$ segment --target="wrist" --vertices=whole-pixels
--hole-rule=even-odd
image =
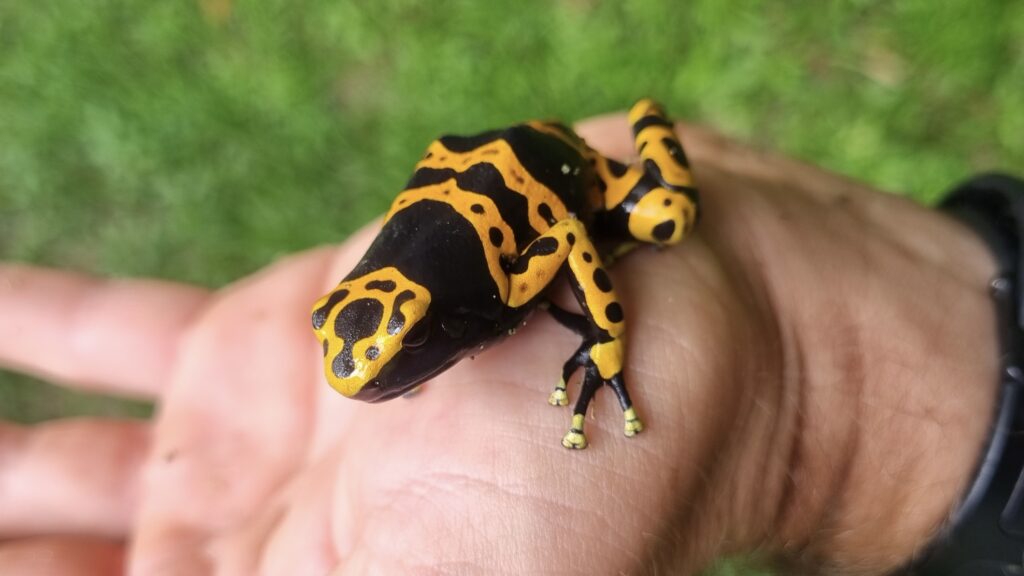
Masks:
[[[998,350],[992,304],[987,289],[995,265],[985,246],[970,230],[945,215],[796,162],[761,154],[692,129],[694,164],[706,189],[706,219],[700,231],[748,276],[746,282],[761,288],[778,330],[767,336],[781,341],[780,394],[774,404],[780,433],[769,457],[783,464],[779,504],[759,512],[767,521],[766,538],[772,546],[835,572],[884,573],[907,562],[936,536],[972,480],[993,419],[997,394]],[[770,476],[747,488],[764,495]]]
[[[998,352],[993,310],[986,288],[995,266],[985,247],[969,230],[944,215],[803,164],[752,149],[696,127],[683,126],[681,134],[703,193],[703,218],[695,236],[713,255],[736,294],[717,292],[716,305],[735,295],[744,307],[741,323],[753,336],[742,340],[730,333],[725,347],[706,351],[731,356],[739,404],[724,412],[730,421],[718,432],[721,444],[715,452],[724,474],[701,473],[713,489],[696,509],[719,522],[712,530],[700,530],[713,554],[757,548],[810,562],[812,573],[886,573],[906,563],[935,537],[972,480],[992,421],[996,401]],[[593,133],[623,129],[611,121],[593,126]],[[708,285],[703,269],[692,272]],[[694,342],[717,341],[708,334]],[[608,153],[630,154],[626,147]]]
[[[998,355],[994,311],[987,287],[995,268],[985,248],[972,232],[939,213],[909,204],[875,219],[902,235],[905,257],[900,258],[900,282],[864,305],[864,334],[874,333],[864,356],[874,366],[863,382],[856,433],[857,450],[850,461],[850,479],[844,489],[845,513],[836,519],[837,528],[850,530],[846,537],[832,539],[833,557],[842,565],[869,563],[884,569],[902,565],[924,549],[943,527],[973,479],[994,418],[998,392]],[[880,299],[889,303],[891,316],[879,318],[878,309],[886,310]],[[899,227],[900,217],[917,225]]]
[[[998,351],[993,310],[987,287],[995,267],[985,248],[972,232],[943,215],[897,198],[867,193],[851,195],[846,211],[854,213],[855,229],[864,236],[840,262],[846,263],[817,290],[803,301],[804,319],[802,350],[818,358],[805,360],[806,429],[794,449],[809,457],[803,472],[810,486],[830,486],[816,513],[790,516],[788,529],[809,528],[808,551],[839,573],[851,570],[885,572],[904,564],[928,545],[952,513],[973,478],[994,417],[998,387]],[[802,501],[813,505],[814,496]],[[821,438],[834,440],[822,446]]]

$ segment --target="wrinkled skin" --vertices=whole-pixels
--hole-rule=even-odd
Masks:
[[[159,407],[153,422],[69,420],[28,427],[0,424],[0,538],[0,574],[110,574],[123,564],[134,574],[590,574],[693,573],[720,553],[754,550],[791,554],[839,573],[880,573],[908,559],[936,530],[965,484],[984,436],[984,410],[995,398],[989,386],[964,389],[959,383],[995,377],[994,342],[983,284],[992,267],[979,243],[957,225],[924,209],[797,163],[753,152],[703,130],[685,129],[683,135],[707,208],[694,238],[668,250],[639,249],[610,269],[629,319],[627,379],[647,428],[638,438],[623,438],[621,415],[610,389],[599,390],[588,425],[591,449],[574,454],[559,445],[568,412],[545,404],[563,362],[579,339],[539,312],[515,336],[435,378],[415,398],[371,405],[342,398],[325,384],[308,318],[309,305],[353,266],[376,232],[373,223],[341,245],[296,254],[215,293],[167,282],[102,280],[12,265],[0,269],[0,364],[72,386],[153,398]],[[628,157],[630,142],[624,117],[593,121],[580,130],[592,145],[611,156]]]

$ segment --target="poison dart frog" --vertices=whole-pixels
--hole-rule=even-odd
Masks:
[[[466,356],[512,332],[536,307],[547,308],[558,322],[582,336],[582,344],[564,365],[560,379],[547,400],[554,406],[568,405],[567,383],[578,368],[584,371],[569,430],[561,441],[566,448],[585,449],[584,414],[598,388],[607,383],[614,390],[624,415],[626,437],[644,429],[631,401],[623,375],[625,314],[603,262],[641,242],[660,246],[676,244],[690,233],[698,219],[699,202],[686,155],[661,106],[648,98],[634,104],[628,116],[639,160],[630,166],[598,154],[571,130],[559,122],[535,121],[469,136],[444,136],[430,144],[404,190],[395,199],[375,240],[353,270],[329,293],[315,303],[311,322],[322,347],[327,380],[342,395],[375,403],[404,395]],[[547,292],[560,272],[566,276],[583,314],[566,311],[547,301]]]

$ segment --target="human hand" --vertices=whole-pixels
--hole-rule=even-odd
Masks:
[[[627,314],[629,344],[626,377],[647,430],[635,439],[623,438],[617,405],[609,391],[598,392],[588,426],[590,449],[570,453],[559,444],[570,413],[545,404],[562,362],[578,345],[576,337],[539,312],[514,337],[433,379],[416,398],[369,406],[342,398],[324,384],[318,347],[308,325],[309,305],[355,265],[375,231],[372,224],[338,248],[321,248],[293,256],[216,293],[163,281],[104,280],[13,265],[0,266],[0,364],[73,386],[150,397],[158,404],[154,422],[68,420],[28,427],[0,426],[0,538],[0,573],[110,574],[124,558],[134,574],[595,573],[695,572],[718,554],[753,550],[797,556],[833,572],[879,573],[900,565],[933,534],[968,481],[983,441],[995,393],[996,349],[985,283],[992,267],[979,241],[940,215],[791,161],[754,152],[696,128],[682,133],[705,203],[704,217],[693,238],[668,250],[639,249],[610,270]],[[624,118],[591,121],[580,131],[596,149],[621,157],[631,154]]]

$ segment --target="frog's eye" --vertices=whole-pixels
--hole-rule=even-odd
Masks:
[[[430,334],[430,323],[424,319],[417,323],[409,329],[402,342],[402,347],[406,349],[415,349],[420,347],[425,344]]]
[[[467,327],[467,323],[466,319],[456,316],[448,316],[441,319],[441,328],[444,333],[451,338],[456,339],[460,339],[465,335]]]

